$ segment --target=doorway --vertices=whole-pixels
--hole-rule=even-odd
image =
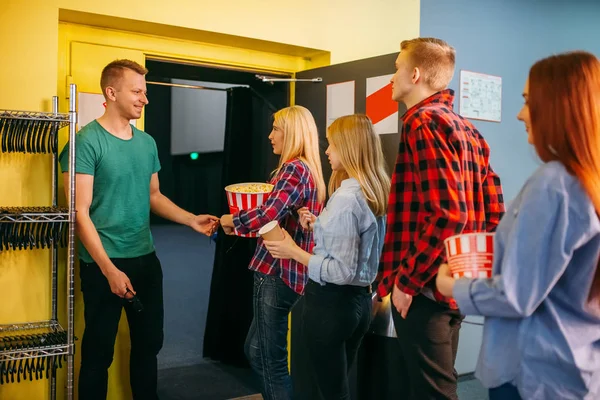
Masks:
[[[145,129],[156,141],[161,167],[159,174],[161,192],[179,206],[193,214],[211,214],[220,217],[226,208],[224,203],[224,164],[229,146],[236,146],[236,142],[225,143],[226,131],[233,121],[227,121],[232,91],[247,91],[263,111],[273,112],[289,104],[289,85],[285,83],[266,84],[255,77],[258,72],[244,71],[154,60],[146,60],[146,66],[149,71],[147,77],[149,102],[145,114]],[[159,370],[205,364],[203,349],[216,245],[214,241],[182,226],[152,215],[151,226],[157,253],[163,266],[164,282],[165,332],[164,346],[159,356]],[[267,139],[270,129],[269,124],[261,123],[247,129],[258,131],[252,134],[265,139],[255,147],[262,161],[259,173],[265,181],[277,161],[270,152]],[[247,104],[248,110],[256,109],[256,105]]]

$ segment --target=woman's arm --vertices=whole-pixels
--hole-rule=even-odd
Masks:
[[[358,259],[361,237],[359,229],[359,220],[351,208],[344,207],[331,210],[326,223],[321,224],[323,243],[315,243],[319,248],[326,251],[319,251],[311,257],[307,265],[309,277],[314,281],[320,283],[326,282],[341,285],[349,284],[354,280],[358,266]]]
[[[495,317],[518,318],[530,316],[544,300],[565,271],[575,249],[586,236],[585,227],[578,216],[569,212],[568,195],[551,189],[532,187],[524,193],[519,209],[508,212],[518,212],[499,259],[501,263],[500,274],[490,279],[460,279],[455,282],[452,293],[463,313]]]
[[[255,208],[248,210],[241,210],[230,218],[226,215],[221,220],[227,224],[230,220],[238,232],[244,234],[257,231],[263,226],[269,222],[275,220],[281,220],[289,213],[303,205],[304,199],[303,193],[306,180],[302,164],[298,163],[287,163],[277,176],[275,185],[267,200],[261,205]]]

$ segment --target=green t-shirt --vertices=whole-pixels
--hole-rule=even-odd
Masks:
[[[93,195],[90,211],[90,217],[95,226],[105,250],[110,258],[131,258],[141,256],[155,251],[150,229],[150,177],[161,169],[155,140],[146,133],[132,126],[133,136],[131,140],[122,140],[112,135],[95,120],[80,130],[76,137],[76,173],[85,174],[94,176]],[[68,142],[59,157],[62,172],[68,172],[69,167],[68,160],[69,143]],[[89,253],[80,242],[79,247],[79,258],[85,262],[93,262]]]

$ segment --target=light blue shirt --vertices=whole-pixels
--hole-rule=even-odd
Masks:
[[[315,245],[308,267],[309,279],[321,284],[330,283],[341,285],[368,286],[373,282],[377,274],[379,259],[381,255],[385,233],[385,216],[376,217],[369,207],[365,197],[357,180],[351,178],[343,181],[338,189],[333,193],[324,209],[317,219],[314,225],[314,237]]]
[[[592,305],[587,301],[598,261],[600,246],[600,223],[590,199],[577,179],[568,173],[560,162],[549,162],[541,167],[529,179],[499,224],[495,236],[495,253],[492,279],[461,279],[456,282],[453,294],[464,314],[485,316],[483,342],[475,376],[489,389],[509,382],[517,387],[522,398],[539,400],[560,399],[600,399],[600,304]]]

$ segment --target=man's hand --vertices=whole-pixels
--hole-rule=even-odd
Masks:
[[[114,266],[109,272],[105,275],[109,283],[112,293],[120,297],[124,297],[128,289],[135,294],[133,287],[129,279],[126,274]]]
[[[413,296],[407,294],[398,289],[394,283],[392,294],[392,302],[395,307],[400,314],[403,319],[406,319],[407,314],[411,305],[413,298]]]
[[[224,231],[227,235],[233,235],[235,226],[233,222],[233,218],[232,214],[226,214],[222,216],[220,220],[220,224]]]
[[[218,227],[219,223],[219,218],[211,215],[197,215],[190,219],[189,226],[196,231],[205,235],[210,236],[215,232]]]

